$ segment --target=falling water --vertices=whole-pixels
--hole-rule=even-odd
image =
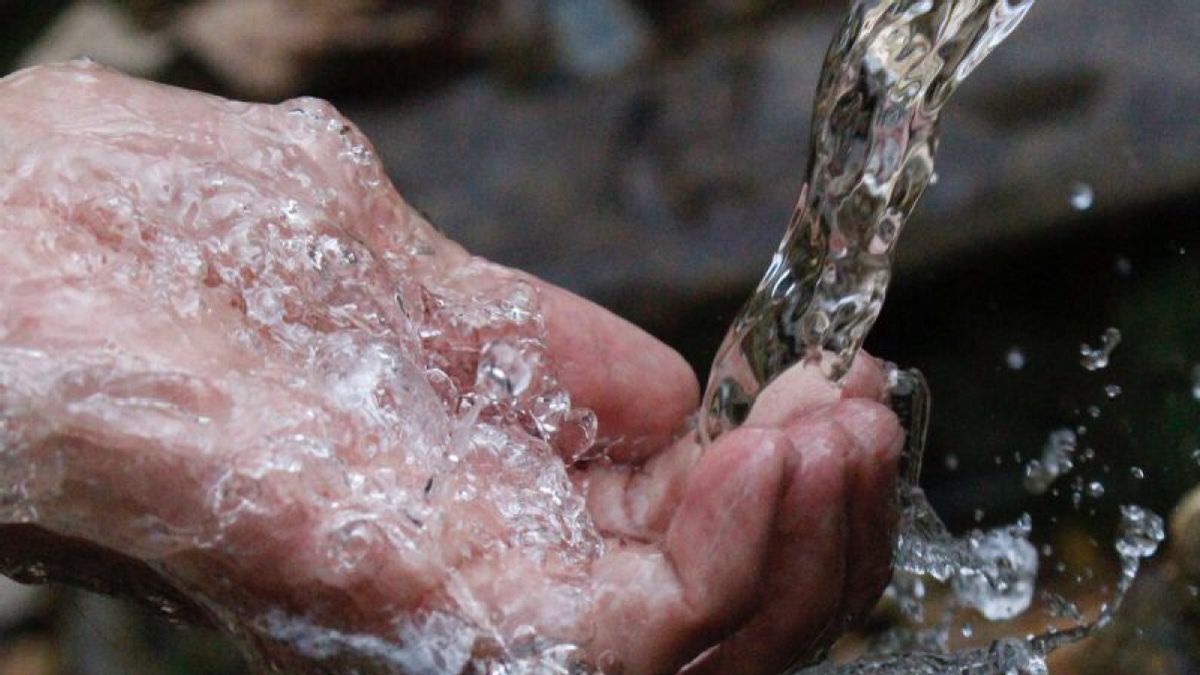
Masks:
[[[738,315],[715,360],[706,395],[702,432],[711,437],[740,424],[761,388],[789,366],[803,359],[820,365],[822,371],[835,380],[845,373],[880,311],[891,275],[892,255],[901,230],[931,178],[941,112],[948,98],[971,72],[1022,21],[1034,0],[856,0],[826,57],[815,101],[808,178],[784,237],[756,291]]]
[[[1024,18],[1034,0],[856,0],[826,56],[816,98],[807,179],[787,230],[761,282],[732,325],[716,357],[705,396],[699,431],[707,441],[743,422],[760,391],[787,368],[799,362],[814,364],[831,380],[844,376],[880,311],[891,276],[892,257],[901,230],[933,175],[940,114],[953,91]],[[1124,506],[1116,546],[1122,566],[1114,597],[1090,624],[1066,598],[1042,592],[1054,615],[1074,619],[1073,627],[1040,635],[1004,638],[984,647],[955,652],[948,647],[955,609],[971,609],[991,622],[1021,616],[1034,602],[1039,556],[1029,537],[1034,525],[1028,515],[1005,527],[955,536],[944,526],[918,484],[929,405],[929,391],[920,372],[889,367],[890,402],[909,431],[899,495],[901,518],[895,553],[896,575],[888,594],[919,628],[898,627],[885,634],[855,664],[817,666],[806,673],[1006,673],[1036,675],[1047,672],[1045,656],[1060,645],[1081,639],[1111,620],[1142,559],[1153,555],[1164,536],[1161,518],[1137,506]],[[1065,429],[1052,435],[1041,458],[1028,466],[1027,488],[1039,495],[1071,469],[1076,435]],[[1084,367],[1101,370],[1121,338],[1119,332],[1110,328],[1099,348],[1082,348]],[[925,581],[947,585],[950,599],[938,608],[942,618],[925,625]],[[1102,494],[1103,485],[1089,486],[1089,495]],[[973,629],[964,624],[959,632],[968,637]]]

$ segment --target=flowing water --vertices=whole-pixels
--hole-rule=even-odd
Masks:
[[[904,224],[933,176],[940,114],[956,87],[1023,21],[1034,0],[855,0],[827,55],[816,96],[807,179],[783,239],[757,289],[736,318],[714,361],[702,409],[700,432],[707,441],[743,422],[759,392],[788,367],[800,362],[815,364],[834,381],[845,375],[881,309],[891,276],[892,256]],[[891,402],[909,430],[900,496],[902,518],[895,551],[896,575],[888,593],[907,620],[874,641],[858,662],[812,668],[813,673],[1046,673],[1045,656],[1057,646],[1082,639],[1110,621],[1144,558],[1153,555],[1164,536],[1161,518],[1137,506],[1123,506],[1116,548],[1122,566],[1113,597],[1089,623],[1074,602],[1044,590],[1039,597],[1053,618],[1070,620],[1038,636],[1012,636],[958,652],[950,650],[952,631],[969,638],[974,631],[961,610],[969,610],[991,622],[1017,618],[1034,607],[1040,553],[1029,540],[1034,524],[1029,515],[1008,526],[956,536],[946,528],[918,486],[930,395],[921,373],[889,367]],[[1026,487],[1032,494],[1044,494],[1059,477],[1071,471],[1077,436],[1064,428],[1050,435],[1041,458],[1027,464]],[[1121,333],[1112,327],[1103,334],[1100,347],[1081,346],[1081,364],[1088,370],[1105,369]],[[1094,499],[1104,493],[1099,482],[1085,488]],[[945,589],[936,604],[928,584]]]
[[[891,278],[892,255],[902,228],[933,175],[940,114],[950,96],[982,60],[1023,20],[1034,0],[855,0],[826,57],[815,100],[808,177],[783,239],[762,281],[735,321],[714,362],[705,399],[703,432],[711,436],[741,423],[759,391],[787,367],[802,360],[818,363],[824,373],[835,379],[845,373],[879,313]]]

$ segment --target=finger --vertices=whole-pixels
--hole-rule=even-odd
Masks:
[[[669,448],[655,455],[643,464],[592,464],[587,471],[587,497],[588,509],[597,527],[607,536],[635,540],[647,543],[657,542],[665,535],[674,513],[684,494],[691,471],[704,452],[694,433],[676,440]]]
[[[782,490],[785,467],[792,452],[789,440],[779,431],[744,429],[731,432],[708,450],[692,473],[662,547],[637,544],[617,548],[600,560],[595,567],[596,654],[618,655],[625,674],[672,672],[745,621],[758,606],[763,567]]]
[[[594,465],[589,469],[588,499],[589,509],[599,528],[606,534],[654,542],[665,530],[687,480],[687,475],[702,451],[693,434],[679,438],[670,446],[641,465]],[[881,397],[884,382],[882,369],[877,359],[861,353],[840,387],[825,379],[815,368],[796,366],[764,391],[746,425],[769,428],[773,425],[784,426],[813,415],[825,414],[834,403],[848,396]]]
[[[624,439],[610,449],[610,456],[619,461],[635,461],[667,446],[673,435],[698,404],[699,385],[691,368],[678,353],[639,328],[587,300],[544,282],[536,281],[541,293],[549,349],[557,359],[560,379],[575,403],[593,409],[599,418],[599,438]]]
[[[874,603],[888,579],[895,516],[891,491],[903,433],[893,414],[879,403],[850,398],[788,428],[789,437],[805,461],[789,484],[773,535],[774,544],[767,568],[769,604],[748,625],[695,665],[689,673],[777,673],[799,656],[808,656],[841,634],[851,620],[864,614]]]
[[[788,369],[768,385],[759,395],[745,425],[761,427],[782,427],[794,422],[818,408],[845,398],[864,398],[881,401],[886,381],[882,366],[878,360],[861,351],[848,372],[839,383],[831,381],[823,375],[816,364],[801,362]]]
[[[845,504],[847,455],[854,451],[855,441],[830,421],[805,420],[786,430],[802,460],[794,464],[771,536],[772,542],[766,569],[765,598],[761,611],[744,627],[687,669],[688,675],[778,672],[800,653],[808,653],[840,607],[846,569],[846,546],[847,528]]]
[[[898,517],[894,493],[900,454],[906,435],[894,413],[881,404],[861,399],[851,399],[837,403],[830,414],[838,425],[857,440],[860,451],[849,456],[847,471],[849,538],[848,542],[850,567],[841,611],[839,633],[870,611],[890,579],[893,538]]]

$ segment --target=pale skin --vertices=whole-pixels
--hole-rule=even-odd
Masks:
[[[20,432],[22,461],[63,461],[64,492],[37,504],[39,533],[84,540],[119,558],[151,560],[153,567],[132,574],[158,574],[238,613],[275,605],[306,613],[340,629],[381,634],[396,616],[435,608],[458,611],[444,596],[451,575],[508,621],[529,623],[555,639],[578,644],[589,662],[622,673],[772,673],[825,647],[872,606],[890,575],[893,485],[904,433],[882,402],[884,380],[879,362],[863,354],[841,384],[829,383],[808,367],[790,370],[765,392],[746,424],[703,449],[684,425],[700,399],[697,378],[679,355],[633,325],[578,296],[529,276],[483,263],[446,240],[392,193],[355,200],[357,173],[339,174],[318,144],[309,171],[348,199],[348,235],[363,246],[356,285],[335,286],[361,309],[407,280],[377,261],[409,255],[390,238],[392,232],[418,233],[433,251],[413,274],[425,280],[487,285],[498,279],[526,279],[539,299],[549,354],[574,402],[597,412],[601,437],[626,439],[604,460],[576,469],[572,476],[605,543],[604,554],[572,572],[572,588],[586,588],[589,600],[564,618],[555,613],[562,587],[548,581],[516,549],[510,557],[472,557],[496,531],[483,505],[455,515],[478,525],[424,536],[413,549],[373,547],[355,569],[331,569],[318,534],[341,487],[315,470],[268,474],[254,489],[278,496],[279,509],[244,518],[220,545],[162,547],[130,522],[147,515],[186,531],[204,531],[211,519],[210,478],[260,452],[271,421],[306,412],[354,430],[336,449],[343,463],[378,470],[361,447],[373,428],[305,389],[286,386],[309,368],[286,338],[255,328],[242,304],[226,302],[230,281],[167,266],[163,275],[130,273],[166,264],[156,243],[166,238],[196,242],[212,233],[162,216],[136,223],[90,202],[89,181],[115,181],[120,173],[162,171],[167,183],[194,165],[247,171],[259,132],[284,122],[270,108],[249,113],[251,134],[227,121],[225,103],[73,65],[0,83],[0,421]],[[337,333],[328,287],[309,282],[302,268],[278,272],[307,313],[293,321]],[[182,427],[135,406],[126,414],[101,414],[88,407],[96,399],[165,402],[205,417],[205,427]],[[162,285],[198,289],[200,311],[183,310],[163,299]],[[430,548],[465,551],[447,570],[424,553]],[[250,175],[247,182],[269,192],[282,170]],[[17,453],[17,441],[0,433],[0,453]],[[106,161],[121,165],[112,176],[94,169]],[[8,527],[6,537],[30,537],[30,529]],[[141,213],[160,208],[143,191]],[[253,268],[236,279],[277,273]],[[26,563],[46,552],[31,545]],[[518,480],[499,470],[489,480]],[[249,343],[228,336],[252,331]],[[9,546],[8,563],[23,549]]]

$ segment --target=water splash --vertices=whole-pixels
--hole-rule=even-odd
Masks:
[[[788,367],[802,360],[816,365],[834,381],[846,373],[881,308],[891,276],[892,257],[900,232],[925,188],[932,182],[940,112],[958,85],[1024,18],[1033,0],[914,0],[887,2],[857,0],[827,55],[817,94],[807,178],[787,230],[761,282],[732,325],[714,362],[701,410],[700,433],[706,441],[742,423],[760,390]],[[900,626],[883,635],[860,662],[819,666],[806,673],[994,673],[1044,675],[1046,655],[1058,646],[1077,641],[1110,620],[1143,558],[1152,555],[1161,539],[1161,518],[1138,507],[1125,506],[1117,548],[1123,571],[1113,599],[1090,625],[1069,601],[1046,601],[1052,613],[1074,620],[1075,627],[1034,637],[1001,639],[984,648],[951,652],[949,636],[959,610],[970,610],[988,621],[1000,621],[1020,615],[1034,603],[1039,557],[1030,539],[1033,523],[1027,515],[1007,526],[955,536],[944,526],[918,484],[929,408],[929,392],[921,373],[888,367],[890,401],[908,430],[899,495],[901,519],[895,552],[896,576],[887,594],[918,628]],[[1077,433],[1066,429],[1051,434],[1041,457],[1027,466],[1026,487],[1039,495],[1073,467]],[[1109,328],[1098,348],[1081,347],[1081,364],[1089,370],[1104,369],[1121,338],[1120,330]],[[928,582],[948,586],[950,592],[933,624],[927,625]],[[1071,206],[1082,211],[1093,206],[1092,188],[1081,184],[1072,188]],[[1099,482],[1086,486],[1080,477],[1075,492],[1099,498],[1105,490]],[[1009,368],[1019,371],[1025,364],[1024,354],[1014,348],[1005,356]],[[1121,393],[1111,385],[1105,392],[1110,399]]]

